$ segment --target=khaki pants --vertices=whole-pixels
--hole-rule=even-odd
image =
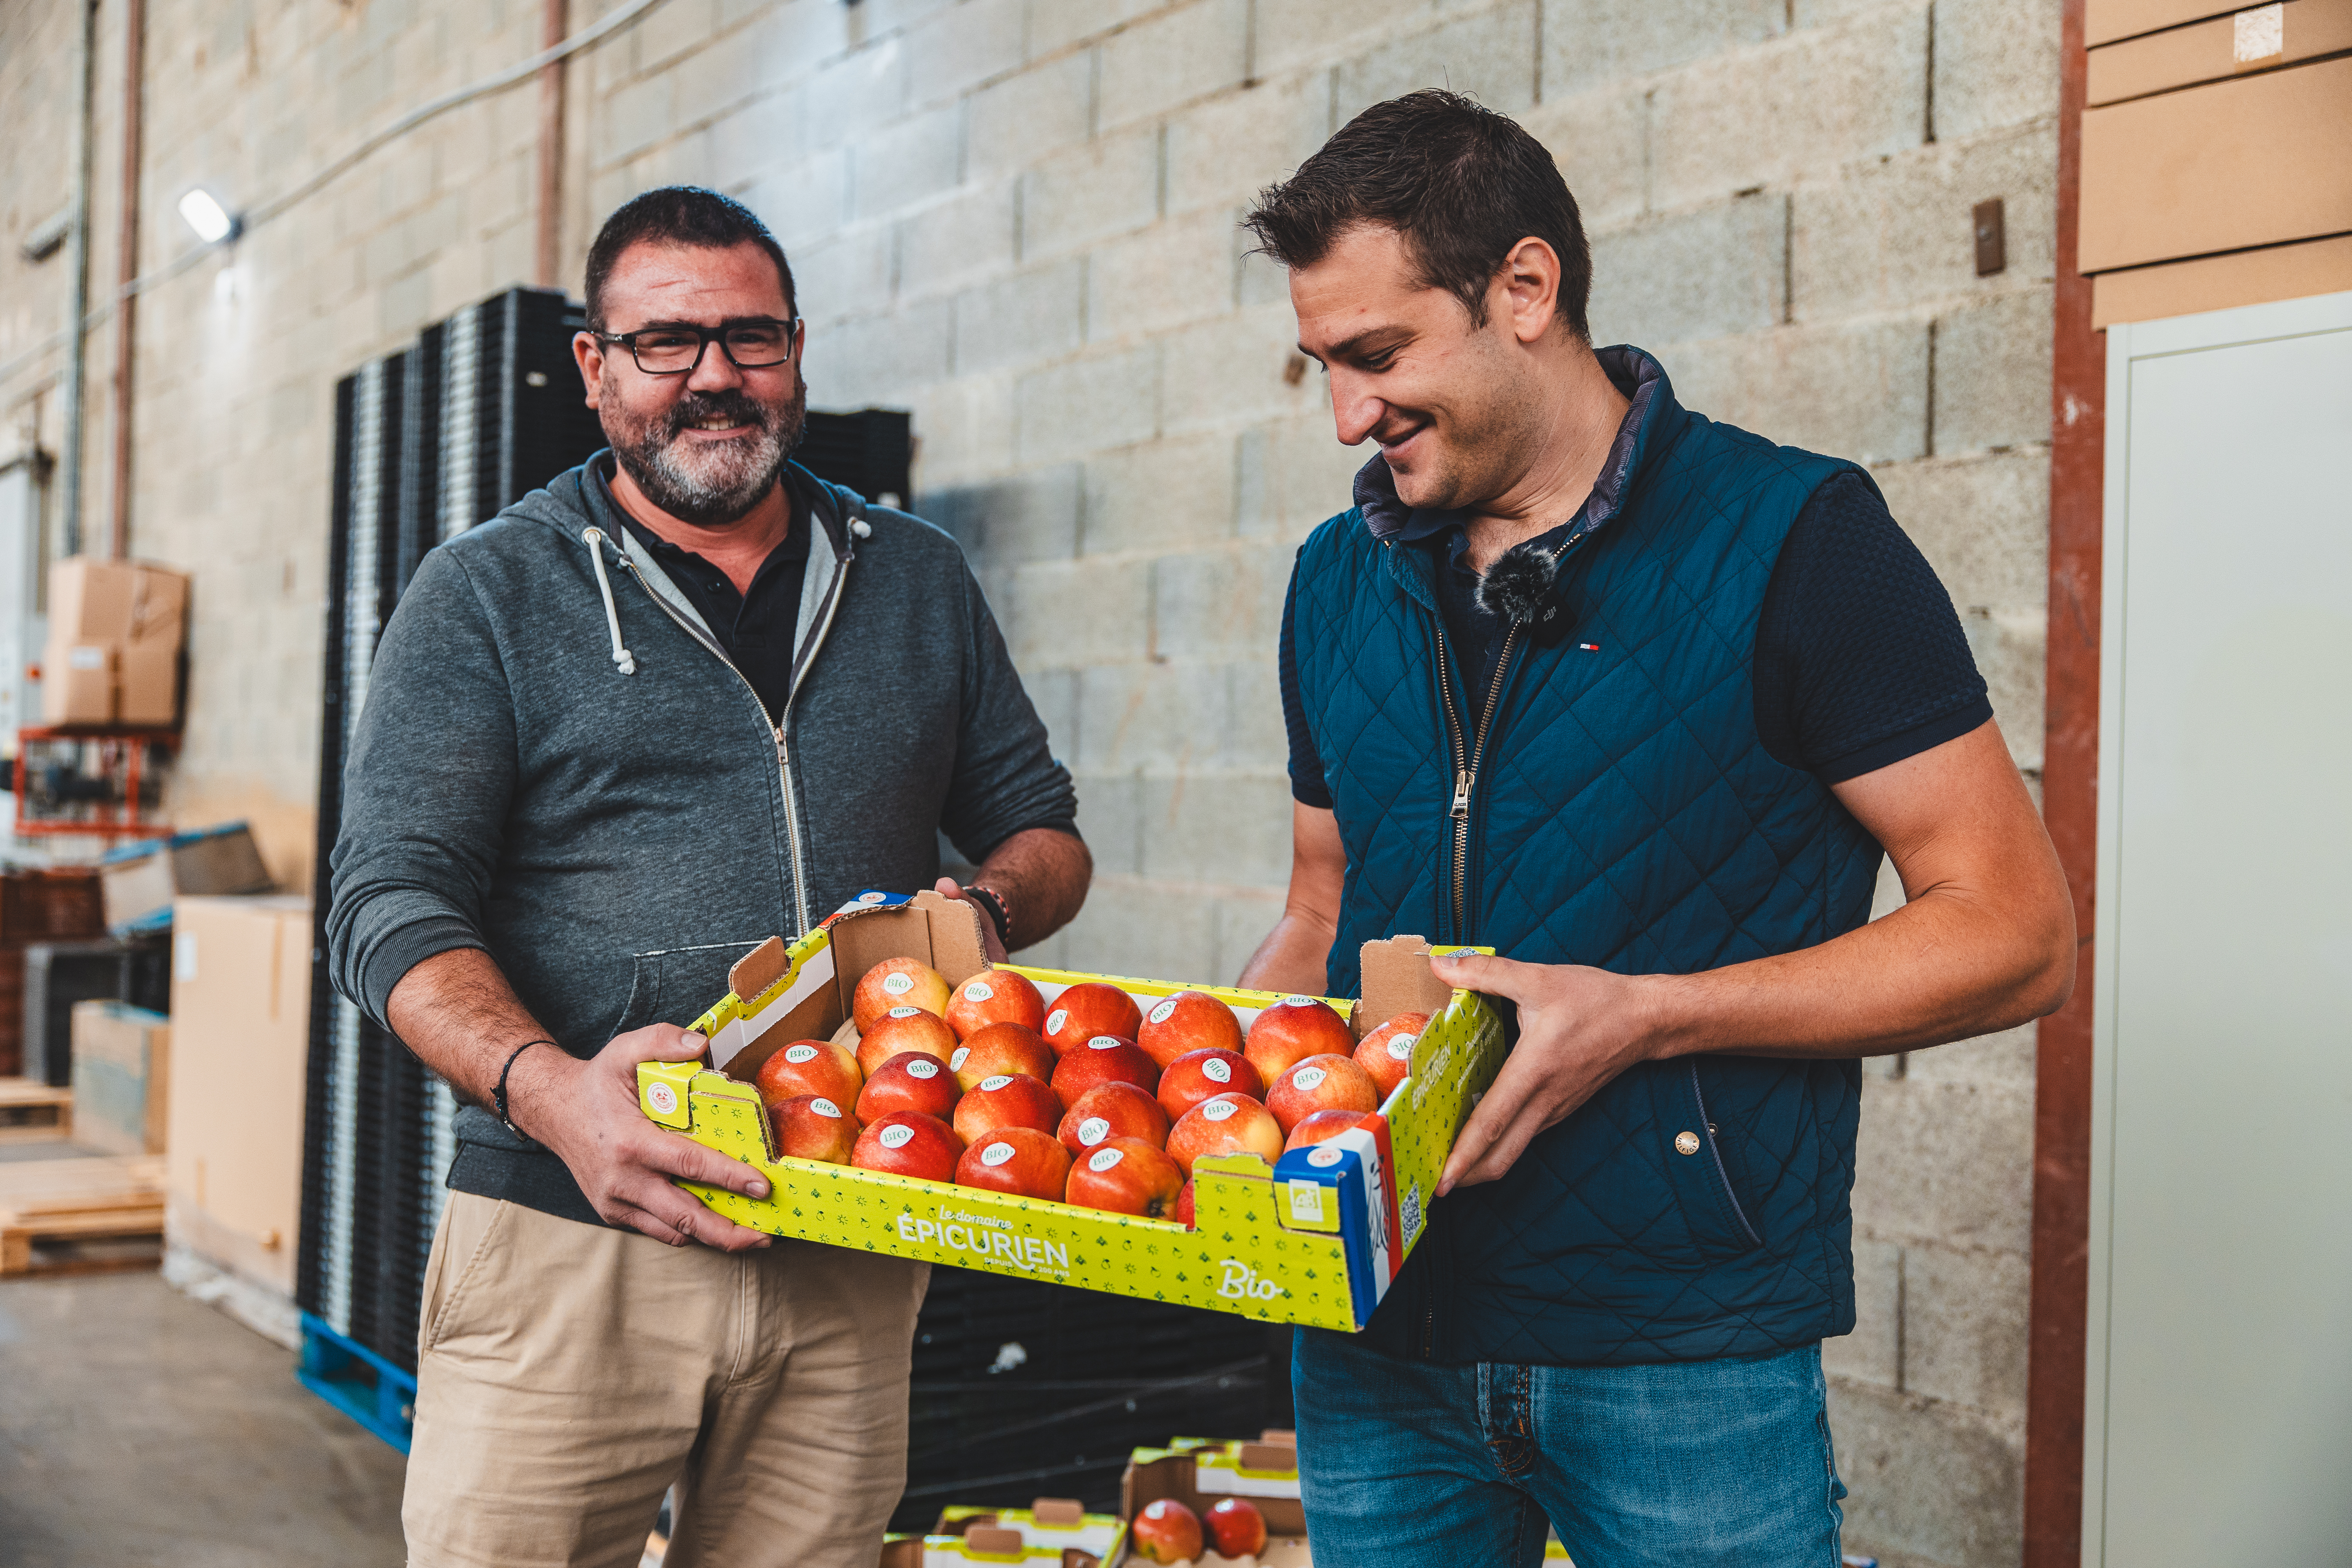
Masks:
[[[635,1567],[667,1488],[681,1489],[667,1568],[872,1564],[903,1484],[912,1327],[929,1273],[925,1265],[790,1240],[737,1256],[579,1224],[476,1194],[452,1194],[434,1243],[424,1288],[414,1441],[403,1510],[412,1568]]]

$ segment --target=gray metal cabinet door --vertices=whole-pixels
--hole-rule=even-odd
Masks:
[[[2084,1562],[2126,1568],[2242,1563],[2352,1564],[2352,293],[2111,329],[2105,531]]]

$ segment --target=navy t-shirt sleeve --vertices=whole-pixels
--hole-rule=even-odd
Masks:
[[[1307,721],[1300,696],[1295,649],[1295,605],[1298,569],[1295,561],[1282,616],[1278,648],[1280,694],[1288,742],[1288,763],[1294,800],[1312,807],[1330,809],[1333,804],[1322,764]]]
[[[1759,736],[1772,757],[1832,784],[1868,773],[1968,733],[1992,717],[1985,682],[1977,668],[1948,594],[1865,478],[1849,471],[1824,482],[1809,500],[1787,535],[1769,583],[1754,648],[1755,719]]]

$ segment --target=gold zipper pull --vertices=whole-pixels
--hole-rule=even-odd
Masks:
[[[1455,791],[1450,810],[1451,816],[1458,820],[1466,820],[1469,810],[1470,796],[1475,780],[1475,771],[1462,771],[1457,773]]]

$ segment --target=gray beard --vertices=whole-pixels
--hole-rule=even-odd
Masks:
[[[756,434],[722,444],[688,446],[666,420],[645,428],[634,442],[614,444],[615,458],[651,502],[679,521],[702,528],[724,528],[745,517],[773,488],[804,424],[796,406],[763,418]]]

